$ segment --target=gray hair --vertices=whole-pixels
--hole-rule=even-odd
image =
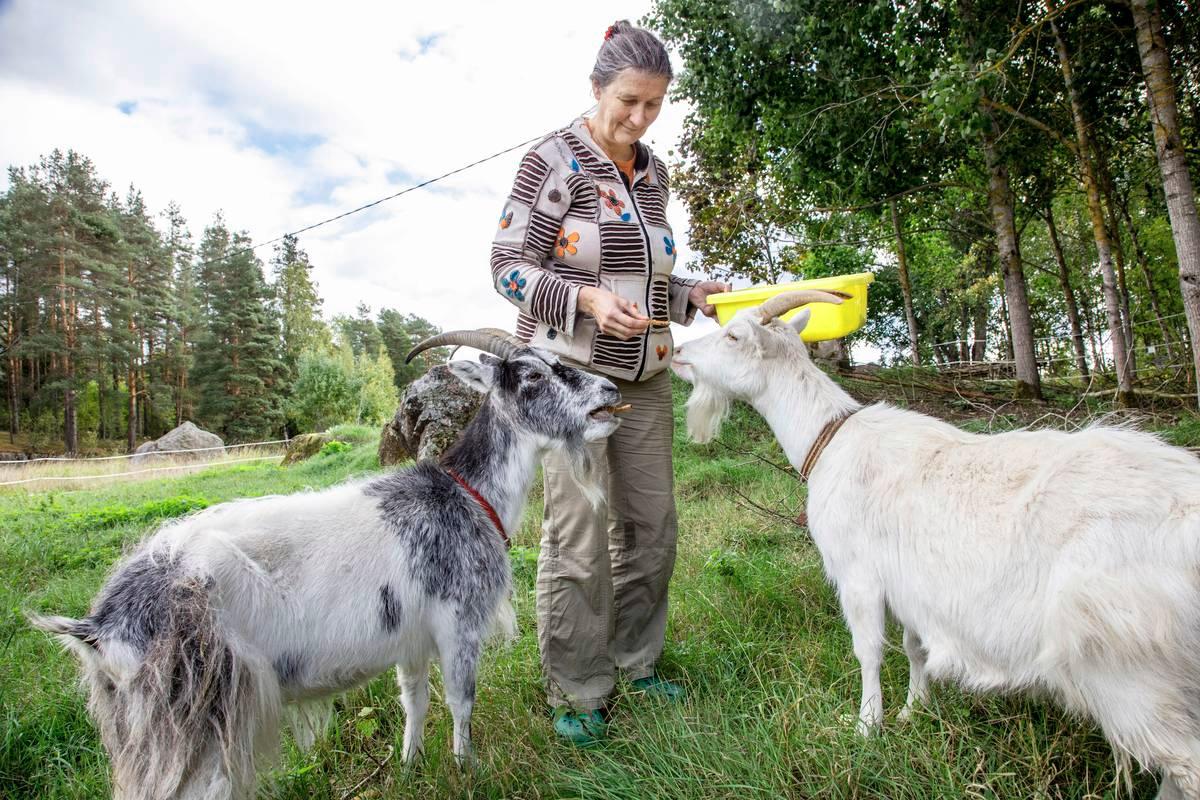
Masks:
[[[651,32],[634,26],[627,20],[620,20],[612,25],[606,33],[606,37],[599,51],[590,79],[601,88],[612,82],[621,71],[632,68],[649,74],[673,78],[673,72],[667,51],[662,42]]]

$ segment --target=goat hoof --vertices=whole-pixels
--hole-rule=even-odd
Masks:
[[[869,738],[878,732],[881,724],[877,721],[866,720],[854,714],[841,714],[839,717],[840,722],[845,725],[854,724],[857,734],[864,738]]]
[[[904,706],[897,715],[897,721],[903,723],[909,722],[912,718],[913,713],[912,711],[912,707],[908,706]]]

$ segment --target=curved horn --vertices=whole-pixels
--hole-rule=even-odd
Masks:
[[[763,303],[759,308],[761,322],[765,324],[777,317],[797,307],[815,302],[822,302],[839,304],[852,296],[843,292],[833,291],[801,290],[779,294]]]
[[[449,331],[429,338],[416,345],[406,356],[405,363],[409,363],[418,354],[435,347],[452,345],[472,347],[492,354],[504,359],[508,358],[521,348],[505,336],[498,335],[494,330],[482,329],[484,330],[461,330]]]
[[[507,341],[519,348],[524,348],[528,346],[527,343],[521,340],[511,333],[502,329],[490,327],[476,329],[480,332],[494,335]]]

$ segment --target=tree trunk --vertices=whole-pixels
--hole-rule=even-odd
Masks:
[[[1165,349],[1169,358],[1174,358],[1172,343],[1174,337],[1165,321],[1160,302],[1152,278],[1147,256],[1142,246],[1136,227],[1128,210],[1127,203],[1119,200],[1116,205],[1129,233],[1135,256],[1141,274],[1144,280],[1149,301],[1163,340]]]
[[[896,252],[898,264],[898,271],[909,335],[911,359],[914,366],[920,366],[920,356],[918,338],[918,331],[912,299],[912,292],[902,228],[899,215],[897,202],[894,198],[890,203],[890,211],[893,229],[896,241]]]
[[[1132,0],[1131,7],[1137,34],[1137,42],[1147,89],[1147,97],[1156,149],[1178,262],[1183,303],[1192,344],[1193,371],[1196,376],[1197,390],[1200,394],[1200,226],[1193,188],[1180,131],[1175,91],[1158,9],[1147,0]]]
[[[986,303],[981,302],[975,307],[973,323],[973,341],[971,347],[970,358],[971,362],[981,362],[986,360],[987,329],[989,313],[989,309]]]
[[[973,320],[973,340],[971,350],[971,362],[981,362],[986,360],[987,331],[990,314],[991,293],[987,296],[979,298],[974,309]],[[987,248],[981,257],[984,261],[984,276],[990,276],[994,269],[994,254],[992,248]]]
[[[969,306],[964,298],[959,304],[959,325],[958,360],[965,363],[970,361],[970,327],[971,319]]]
[[[16,295],[15,279],[10,274],[6,278],[6,293],[10,299],[5,321],[8,370],[7,400],[9,411],[9,428],[10,444],[14,444],[16,436],[19,432],[19,386],[21,375],[21,361],[15,351],[17,343],[17,327],[13,307]]]
[[[137,406],[138,383],[137,378],[137,367],[141,350],[141,339],[131,310],[127,326],[131,350],[126,371],[126,380],[128,392],[127,451],[132,454],[137,446],[138,419]],[[129,261],[127,265],[127,278],[130,286],[134,285],[133,262]]]
[[[1106,212],[1105,223],[1112,245],[1116,271],[1128,357],[1128,368],[1133,376],[1137,373],[1136,342],[1133,325],[1131,296],[1128,285],[1125,264],[1125,254],[1117,219],[1115,192],[1104,153],[1097,147],[1094,147],[1096,175],[1103,200],[1103,206]]]
[[[1051,24],[1065,86],[1068,94],[1075,128],[1080,175],[1085,192],[1100,269],[1110,336],[1112,343],[1118,383],[1116,402],[1122,406],[1132,405],[1135,401],[1132,384],[1133,374],[1129,362],[1129,343],[1126,338],[1121,305],[1109,234],[1105,223],[1098,183],[1093,162],[1093,155],[1082,105],[1073,78],[1073,71],[1065,43],[1059,31],[1056,21],[1052,19]]]
[[[61,372],[64,382],[63,409],[64,431],[63,429],[64,447],[67,454],[75,454],[78,450],[78,440],[76,424],[76,403],[74,383],[74,336],[72,320],[69,316],[69,306],[67,294],[65,246],[59,246],[59,308],[65,350],[61,355]]]
[[[128,407],[127,442],[127,452],[133,453],[137,446],[138,417],[137,408],[137,372],[132,363],[127,371]]]
[[[1043,217],[1047,225],[1049,237],[1058,267],[1059,280],[1064,293],[1073,346],[1075,353],[1077,370],[1085,381],[1089,376],[1086,350],[1076,297],[1070,282],[1069,271],[1051,208],[1048,204],[1043,213]]]
[[[1012,341],[1016,377],[1015,396],[1042,399],[1039,376],[1034,349],[1034,337],[1026,283],[1021,262],[1014,220],[1014,204],[1007,167],[1001,161],[995,142],[995,126],[990,110],[984,110],[988,118],[987,129],[982,138],[984,152],[989,174],[988,197],[992,215],[1005,291]]]

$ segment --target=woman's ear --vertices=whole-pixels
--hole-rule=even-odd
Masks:
[[[592,87],[594,99],[599,102],[601,95],[602,89],[598,81],[594,80],[592,82]]]

